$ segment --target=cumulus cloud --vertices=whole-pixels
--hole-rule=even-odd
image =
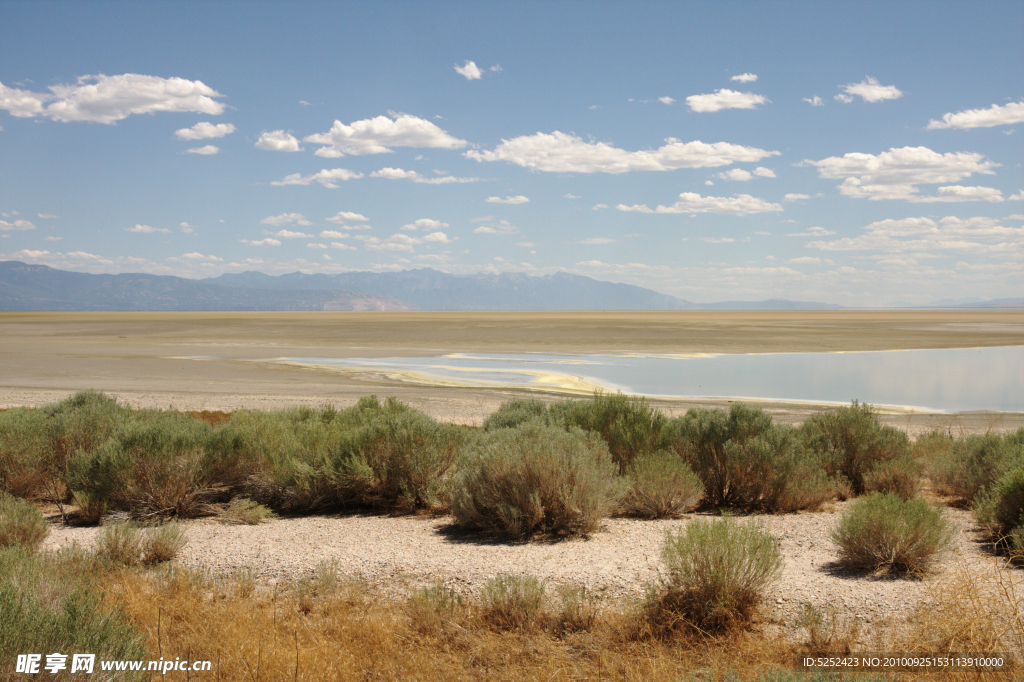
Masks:
[[[509,235],[518,233],[519,229],[506,220],[493,221],[491,218],[488,225],[482,225],[472,231],[477,234]]]
[[[693,95],[686,98],[687,103],[692,112],[715,112],[725,109],[754,109],[759,105],[768,101],[766,97],[751,93],[744,93],[725,89],[721,89],[712,94]]]
[[[53,242],[57,241],[61,241],[63,239],[62,237],[54,236],[50,236],[44,237],[44,240]]]
[[[847,196],[877,200],[890,199],[919,200],[917,184],[932,184],[956,182],[975,173],[993,174],[992,168],[998,165],[985,159],[981,154],[964,152],[940,154],[926,147],[904,147],[875,155],[860,153],[849,153],[841,157],[831,157],[818,161],[807,160],[803,162],[817,167],[821,178],[845,180],[839,187],[841,193]],[[948,192],[948,196],[954,196],[953,192]]]
[[[27,231],[36,229],[36,226],[30,221],[22,219],[18,219],[11,222],[0,220],[0,231]]]
[[[54,214],[45,214],[39,213],[37,214],[40,219],[59,219],[59,216]]]
[[[448,227],[450,226],[446,223],[432,219],[423,218],[402,226],[400,229],[408,231],[425,230],[435,230]]]
[[[423,241],[427,242],[447,244],[458,238],[450,238],[443,232],[437,231],[432,233],[428,234],[423,237]]]
[[[805,257],[801,257],[789,259],[788,262],[794,264],[817,264],[822,262],[821,258],[806,256]]]
[[[659,101],[667,105],[671,105],[672,104],[676,101],[674,98],[667,96],[663,96],[658,98],[658,102]]]
[[[605,173],[621,173],[640,170],[655,171],[722,166],[737,162],[755,162],[780,153],[722,142],[709,144],[698,141],[684,143],[674,138],[666,138],[665,145],[655,150],[630,152],[602,142],[588,142],[574,135],[556,131],[550,134],[541,133],[505,140],[492,151],[468,150],[463,156],[478,161],[505,161],[536,170],[552,172]]]
[[[467,60],[463,66],[456,65],[454,69],[457,73],[463,76],[468,80],[475,80],[481,78],[483,72],[477,66],[474,61]]]
[[[196,252],[186,253],[179,257],[170,257],[166,260],[173,261],[186,261],[212,263],[224,262],[222,258],[212,255],[206,255]]]
[[[733,243],[737,241],[735,238],[730,238],[726,237],[722,238],[703,237],[699,240],[708,243],[716,244],[727,243]]]
[[[324,230],[319,233],[319,237],[339,239],[347,238],[350,236],[349,233],[344,233],[339,231],[333,230]]]
[[[195,231],[195,227],[186,222],[182,222],[179,226],[180,227],[180,231],[186,234],[193,234]]]
[[[191,112],[215,115],[223,113],[226,105],[213,99],[224,96],[200,81],[192,81],[181,78],[166,78],[137,74],[110,76],[100,74],[79,77],[74,84],[49,85],[50,93],[36,92],[7,87],[0,83],[0,109],[6,109],[14,117],[32,117],[41,116],[63,122],[82,121],[113,124],[133,114],[150,114],[160,112]]]
[[[809,195],[796,193],[789,193],[784,196],[784,201],[790,202],[809,199],[810,197]]]
[[[298,139],[284,130],[263,131],[255,144],[255,147],[263,150],[285,152],[295,152],[302,151],[299,145]]]
[[[717,175],[720,179],[736,181],[749,181],[753,176],[751,172],[741,169],[731,169],[731,170],[719,173]]]
[[[805,232],[797,233],[791,233],[787,236],[798,237],[819,237],[830,236],[836,234],[834,231],[827,230],[826,228],[817,226],[808,228]]]
[[[507,196],[503,199],[496,196],[485,199],[488,203],[511,204],[517,204],[528,203],[529,199],[525,196],[521,195],[515,196]]]
[[[379,237],[373,237],[362,235],[354,237],[363,242],[365,249],[372,251],[413,252],[414,246],[420,244],[422,240],[403,234],[395,234],[382,241]]]
[[[171,231],[166,228],[155,228],[151,226],[143,224],[137,224],[133,227],[129,228],[124,228],[126,232],[135,233],[143,233],[147,234],[152,233],[170,233]]]
[[[250,246],[255,246],[259,247],[266,246],[280,246],[281,242],[276,239],[269,237],[262,240],[255,241],[242,239],[241,242]]]
[[[862,236],[828,241],[814,241],[807,244],[809,248],[831,251],[879,251],[884,253],[937,251],[942,252],[985,253],[1019,258],[1024,251],[1024,227],[1014,228],[1001,225],[998,220],[986,217],[962,218],[949,216],[937,221],[927,217],[882,220],[867,225]]]
[[[763,167],[758,167],[753,171],[753,175],[760,177],[771,178],[776,178],[775,172],[770,169]]]
[[[212,155],[216,154],[220,151],[219,147],[212,145],[207,145],[200,147],[187,149],[184,153],[189,153],[203,155]]]
[[[821,97],[817,96],[812,97],[814,98],[802,98],[802,101],[806,102],[816,107],[825,105]]]
[[[618,240],[609,238],[601,237],[596,237],[579,241],[577,243],[585,245],[604,245],[608,244],[617,243]]]
[[[356,247],[339,242],[333,242],[330,244],[330,248],[341,250],[357,250]]]
[[[189,128],[178,129],[174,134],[178,139],[191,141],[195,140],[215,138],[221,138],[236,131],[235,125],[228,123],[214,124],[207,122],[200,122]]]
[[[382,116],[356,121],[349,126],[336,119],[330,131],[305,137],[304,141],[325,146],[316,153],[331,156],[370,154],[391,152],[393,147],[458,149],[467,145],[466,141],[455,138],[431,122],[408,114],[396,114],[393,118]]]
[[[400,179],[405,179],[422,184],[436,184],[434,185],[457,183],[467,183],[478,182],[480,178],[472,177],[466,177],[462,178],[448,175],[430,178],[423,176],[415,171],[409,171],[398,168],[385,167],[377,171],[372,172],[370,177],[389,179],[395,180]]]
[[[846,103],[852,102],[854,96],[860,96],[864,101],[872,103],[887,100],[899,99],[903,94],[899,89],[892,85],[886,86],[881,85],[877,79],[867,76],[863,82],[839,86],[844,92],[834,97],[839,101]]]
[[[369,219],[362,214],[345,211],[339,211],[336,215],[328,218],[325,221],[340,224],[352,221],[367,222]]]
[[[272,236],[285,239],[304,238],[310,238],[313,236],[305,233],[291,231],[286,229],[281,229]]]
[[[1006,104],[1008,105],[1002,106],[994,104],[988,109],[976,109],[966,110],[955,113],[946,113],[941,121],[931,120],[925,129],[946,129],[950,128],[967,129],[1015,124],[1024,122],[1024,101]]]
[[[654,210],[644,205],[637,205],[629,206],[622,204],[615,206],[618,211],[666,214],[697,213],[716,213],[721,214],[744,215],[783,210],[781,205],[768,202],[747,194],[739,194],[732,197],[703,197],[698,193],[684,192],[679,195],[679,200],[670,206],[659,205]]]
[[[299,213],[285,213],[277,216],[269,216],[261,220],[260,223],[275,226],[280,226],[290,224],[305,226],[314,224],[307,220],[303,214]]]
[[[310,185],[315,181],[328,188],[338,188],[336,182],[362,178],[364,174],[351,171],[347,169],[338,168],[336,169],[323,169],[317,173],[309,176],[304,176],[299,173],[292,174],[287,176],[281,180],[271,182],[271,184],[276,186],[297,185]]]
[[[751,73],[745,73],[737,75],[733,76],[729,79],[732,81],[736,81],[745,83],[757,81],[759,76]]]

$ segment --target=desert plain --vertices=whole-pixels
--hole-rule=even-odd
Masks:
[[[1024,344],[1024,311],[842,311],[834,312],[569,312],[547,313],[467,312],[165,313],[0,314],[0,407],[34,406],[56,401],[84,388],[103,391],[134,407],[197,410],[269,409],[330,403],[343,407],[366,395],[394,396],[440,420],[476,425],[510,397],[535,397],[548,401],[578,396],[573,392],[410,383],[382,373],[295,366],[263,361],[275,357],[359,357],[432,356],[450,353],[742,353],[821,352],[1001,346]],[[374,516],[331,516],[277,519],[254,527],[228,526],[207,518],[188,522],[190,542],[177,561],[225,572],[252,570],[269,584],[312,573],[316,564],[325,560],[389,586],[442,582],[471,593],[499,572],[523,570],[554,584],[581,584],[612,599],[639,595],[658,572],[660,543],[666,530],[683,527],[694,515],[662,522],[612,518],[593,537],[554,543],[511,544],[473,541],[452,530],[450,519]],[[980,529],[966,509],[947,510],[957,529],[956,549],[938,565],[936,582],[880,579],[847,574],[835,568],[836,549],[828,534],[848,502],[827,504],[823,510],[767,517],[767,529],[778,539],[787,559],[781,586],[769,602],[766,622],[790,630],[803,604],[835,609],[867,623],[891,623],[906,617],[962,571],[984,575],[998,569],[999,559],[983,548]],[[986,412],[946,414],[887,409],[879,417],[913,436],[932,429],[951,430],[955,436],[1024,427],[1024,413]],[[826,405],[765,401],[757,404],[778,421],[797,423]],[[55,525],[45,545],[52,548],[74,542],[90,547],[98,530]],[[651,404],[673,417],[692,407],[728,407],[730,400],[654,399]]]

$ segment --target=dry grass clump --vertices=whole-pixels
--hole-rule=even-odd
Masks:
[[[873,466],[864,476],[864,486],[866,492],[893,493],[906,500],[916,497],[920,491],[922,468],[918,461],[908,458],[882,461]]]
[[[26,501],[17,499],[4,491],[0,491],[0,549],[11,547],[20,547],[28,552],[35,552],[49,533],[49,525],[43,515],[36,506]]]
[[[523,538],[539,533],[567,535],[584,535],[594,531],[599,522],[613,511],[624,490],[625,484],[617,474],[618,467],[611,459],[606,445],[596,434],[574,429],[568,431],[536,422],[528,422],[516,428],[500,429],[481,435],[468,446],[459,463],[459,471],[451,486],[451,508],[457,523],[464,528],[476,529],[516,538]]]
[[[695,508],[704,496],[703,484],[687,463],[674,453],[662,450],[655,453],[637,457],[625,472],[630,486],[621,503],[620,509],[623,514],[644,518],[674,518]]]
[[[804,604],[796,625],[807,632],[807,638],[803,647],[804,651],[813,656],[848,655],[853,652],[853,647],[861,632],[861,624],[858,619],[843,615],[834,608],[821,610],[810,604]]]
[[[546,618],[548,598],[544,584],[534,577],[509,574],[500,574],[484,585],[481,600],[481,614],[485,623],[499,630],[515,630],[522,631],[536,629],[542,626]]]
[[[940,554],[950,549],[956,531],[939,509],[920,498],[905,500],[892,493],[872,493],[853,504],[843,515],[830,536],[840,549],[839,562],[852,568],[874,571],[884,568],[903,573],[920,573],[926,571]]]
[[[256,525],[277,517],[272,510],[250,499],[243,497],[235,497],[224,508],[218,516],[225,521],[245,525]]]
[[[662,553],[667,573],[648,595],[646,602],[647,617],[657,629],[666,632],[689,629],[705,632],[723,632],[747,624],[765,595],[766,590],[781,576],[783,560],[775,540],[756,523],[741,524],[727,517],[719,520],[692,522],[676,535],[668,531]]]
[[[932,452],[928,464],[929,471],[936,484],[937,491],[957,498],[964,503],[972,503],[1010,469],[1024,465],[1024,428],[1015,432],[1003,435],[990,434],[982,435],[973,435],[958,439],[948,438],[944,448],[935,447],[936,442],[942,442],[943,435],[930,435],[926,442],[930,443]]]
[[[132,567],[142,565],[151,566],[168,561],[174,558],[187,542],[183,528],[179,524],[172,522],[144,530],[130,520],[105,524],[97,539],[96,555],[103,561],[113,565]]]

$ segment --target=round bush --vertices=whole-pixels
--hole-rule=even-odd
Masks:
[[[547,603],[547,595],[543,583],[531,576],[520,576],[509,574],[500,574],[485,584],[481,598],[483,619],[495,628],[505,630],[527,630],[539,625],[545,614]]]
[[[673,518],[697,506],[704,494],[704,488],[699,478],[679,455],[663,450],[637,458],[627,472],[630,487],[623,500],[621,509],[625,514],[645,518]]]
[[[729,517],[718,520],[692,522],[676,535],[668,531],[662,553],[667,572],[658,585],[649,592],[647,604],[648,617],[660,628],[674,630],[681,626],[695,627],[702,631],[722,631],[748,622],[770,585],[780,578],[783,560],[775,540],[756,523],[739,524]]]
[[[855,502],[839,521],[831,536],[840,549],[840,562],[852,568],[874,571],[885,568],[900,572],[923,572],[943,552],[951,546],[955,531],[939,509],[920,498],[904,500],[894,493],[879,493],[875,492]]]
[[[624,483],[617,475],[617,468],[600,436],[574,429],[568,431],[534,422],[529,422],[515,428],[498,430],[480,435],[464,452],[451,488],[452,513],[460,526],[519,538],[538,533],[573,535],[588,534],[615,508],[624,490]]]
[[[543,402],[533,399],[513,399],[502,404],[499,409],[486,418],[483,424],[484,431],[491,431],[502,428],[513,428],[529,421],[543,419],[547,416],[547,407]]]

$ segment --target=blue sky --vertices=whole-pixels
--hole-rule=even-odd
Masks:
[[[543,274],[564,271],[639,285],[699,302],[777,297],[865,305],[1024,295],[1024,40],[1024,5],[1018,2],[921,3],[331,2],[4,2],[0,8],[0,257],[88,272],[143,272],[201,277],[242,270],[327,272],[431,267],[456,274],[510,271]]]

